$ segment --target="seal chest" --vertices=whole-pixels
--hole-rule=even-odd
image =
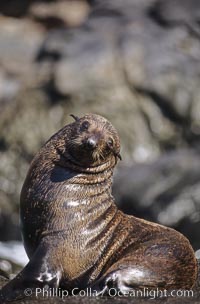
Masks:
[[[131,216],[126,215],[117,209],[111,192],[113,172],[115,166],[120,158],[120,141],[117,132],[110,122],[101,116],[93,114],[88,114],[80,118],[73,115],[74,122],[64,127],[49,139],[33,159],[21,192],[21,199],[20,212],[24,245],[30,261],[21,273],[3,289],[5,294],[8,290],[14,299],[19,295],[24,283],[31,288],[38,286],[60,287],[68,290],[90,288],[99,293],[108,294],[110,288],[115,288],[124,294],[135,288],[140,289],[145,287],[170,289],[183,288],[193,288],[197,275],[197,264],[192,247],[184,236],[172,229]]]

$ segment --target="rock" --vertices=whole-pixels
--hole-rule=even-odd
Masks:
[[[139,217],[144,217],[149,220],[172,227],[180,231],[188,237],[195,249],[199,248],[199,237],[198,232],[200,228],[200,174],[198,168],[198,164],[200,160],[200,153],[193,150],[178,150],[175,152],[167,153],[155,161],[147,164],[140,164],[121,166],[118,170],[114,180],[114,187],[113,192],[120,209],[129,214],[133,214]]]
[[[30,7],[29,13],[34,19],[44,25],[47,29],[61,27],[66,27],[64,26],[70,27],[79,26],[85,19],[89,12],[89,7],[85,1],[81,0],[67,0],[69,1],[62,0],[57,1],[35,1]]]
[[[42,41],[42,33],[40,28],[32,22],[23,20],[13,19],[9,19],[0,16],[0,63],[2,67],[6,73],[12,75],[13,79],[18,79],[15,81],[22,82],[24,86],[34,82],[34,61],[39,47]]]
[[[27,264],[29,260],[25,252],[25,251],[24,247],[22,243],[17,241],[11,241],[9,242],[3,242],[5,243],[0,242],[0,258],[11,262],[22,267],[23,267]],[[7,272],[9,271],[8,266],[6,269],[6,264],[5,262],[0,264],[4,266],[0,268]]]
[[[200,260],[200,249],[198,249],[195,253],[197,260]]]
[[[189,24],[197,23],[200,19],[200,4],[198,0],[166,0],[168,1],[162,0],[157,0],[151,10],[153,17],[157,19],[157,21],[161,23],[161,25],[169,26],[184,25],[189,26]]]
[[[47,21],[48,18],[58,22],[60,19],[60,22],[65,20],[69,21],[66,23],[75,26],[80,24],[87,14],[89,8],[85,0],[55,0],[57,1],[49,0],[51,1],[43,0],[28,0],[30,1],[22,0],[1,0],[0,5],[0,13],[7,16],[18,18],[23,17],[27,15],[35,17],[38,21],[43,22]],[[57,26],[56,24],[53,25]]]
[[[27,256],[23,245],[22,242],[16,241],[11,241],[7,242],[0,242],[0,277],[11,279],[28,263],[28,258]]]
[[[20,88],[20,82],[13,76],[8,74],[2,69],[0,72],[0,99],[6,101],[6,100],[10,100],[15,97],[18,93]]]
[[[25,1],[27,0],[1,0],[0,5],[0,12],[5,15],[8,16],[16,17],[20,17],[26,14],[27,11],[30,5],[33,1],[34,0]]]

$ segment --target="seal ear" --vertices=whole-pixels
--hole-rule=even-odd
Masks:
[[[69,115],[74,118],[75,121],[78,121],[79,119],[80,118],[72,114]]]
[[[120,153],[114,152],[113,152],[116,158],[117,157],[121,162],[122,158],[121,156]]]
[[[121,160],[119,161],[122,161],[122,158],[119,152],[118,154],[115,155]]]
[[[122,160],[122,158],[119,152],[112,151],[115,157],[117,157],[121,162]]]

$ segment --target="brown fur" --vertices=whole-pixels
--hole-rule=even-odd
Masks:
[[[26,285],[33,287],[40,285],[58,286],[70,290],[75,287],[82,288],[90,287],[100,293],[106,293],[110,286],[114,286],[123,293],[132,288],[141,288],[145,287],[173,289],[180,288],[190,288],[194,285],[197,275],[197,265],[193,250],[189,242],[184,236],[172,229],[131,216],[126,215],[117,209],[111,191],[113,170],[120,155],[120,143],[118,135],[113,126],[104,118],[98,115],[88,114],[81,118],[74,117],[75,121],[62,129],[50,138],[33,159],[21,193],[21,221],[25,248],[30,259],[29,263],[15,282],[10,285],[9,290],[18,289],[26,280]],[[34,267],[34,272],[29,271]]]

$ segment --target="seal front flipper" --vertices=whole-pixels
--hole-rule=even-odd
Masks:
[[[40,244],[35,253],[29,262],[21,272],[12,280],[1,289],[0,294],[0,303],[2,303],[20,299],[31,296],[32,294],[39,293],[40,289],[57,288],[59,284],[61,276],[61,272],[56,264],[55,259],[52,258],[53,254],[53,248],[48,247],[48,251],[44,244]]]

